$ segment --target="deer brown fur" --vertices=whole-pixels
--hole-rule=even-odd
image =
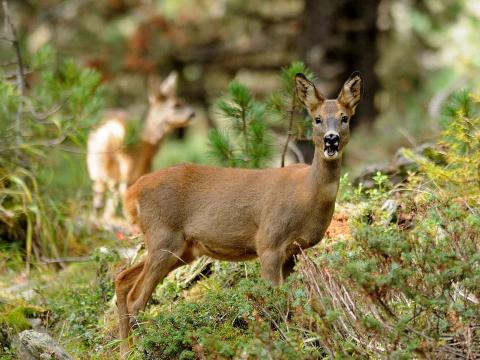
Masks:
[[[354,73],[346,82],[337,99],[328,101],[318,92],[314,85],[301,74],[296,75],[297,95],[313,119],[313,139],[315,146],[315,155],[312,165],[296,165],[283,168],[256,170],[239,169],[192,165],[180,165],[164,169],[142,177],[127,191],[125,198],[125,210],[130,219],[140,227],[143,233],[147,254],[143,262],[121,272],[116,279],[116,290],[120,324],[120,337],[128,337],[130,327],[129,319],[145,307],[156,286],[170,271],[203,255],[222,260],[241,261],[258,257],[261,265],[261,276],[275,284],[280,284],[293,269],[295,254],[318,243],[323,237],[333,215],[339,183],[342,152],[349,139],[349,121],[361,96],[362,82],[359,73]]]
[[[174,129],[186,126],[193,115],[193,110],[176,97],[177,74],[171,73],[160,86],[152,91],[149,96],[149,109],[138,144],[132,145],[126,144],[127,132],[127,124],[126,120],[127,114],[123,111],[114,111],[107,113],[100,126],[89,134],[87,149],[87,167],[93,186],[94,199],[93,203],[95,210],[103,207],[107,187],[112,194],[106,207],[105,212],[106,217],[111,216],[116,204],[115,198],[118,192],[123,195],[128,185],[132,184],[141,176],[151,171],[153,160],[162,142]]]

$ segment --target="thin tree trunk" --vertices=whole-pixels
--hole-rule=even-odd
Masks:
[[[16,57],[17,73],[16,77],[19,94],[23,96],[25,91],[25,77],[23,61],[22,57],[19,43],[15,27],[11,19],[7,0],[2,0],[2,4],[4,16],[5,32],[14,49]],[[19,102],[15,120],[16,144],[19,145],[21,141],[21,118],[23,111],[23,102],[21,101]]]

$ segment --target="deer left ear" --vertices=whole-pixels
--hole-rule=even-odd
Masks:
[[[354,71],[346,81],[343,86],[342,90],[338,96],[337,100],[350,109],[352,116],[355,112],[355,109],[359,102],[363,91],[363,81],[360,72]]]

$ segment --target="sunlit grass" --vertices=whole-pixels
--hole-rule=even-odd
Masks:
[[[192,128],[187,131],[185,139],[181,140],[170,137],[162,144],[156,157],[154,163],[154,168],[157,169],[175,165],[182,163],[189,163],[206,164],[210,162],[208,155],[208,150],[206,132]]]

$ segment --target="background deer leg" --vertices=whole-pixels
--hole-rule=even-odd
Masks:
[[[106,201],[104,213],[104,219],[108,220],[113,218],[114,217],[118,203],[118,192],[116,188],[116,182],[110,180],[107,184],[109,190],[109,194],[107,199]]]
[[[139,311],[144,309],[158,283],[174,269],[186,263],[181,258],[186,246],[182,233],[177,232],[165,231],[160,231],[156,230],[154,235],[146,236],[145,242],[147,246],[148,252],[144,267],[135,282],[127,297],[127,303],[128,313],[132,316],[137,315]],[[153,248],[148,247],[149,244],[154,244]]]
[[[119,334],[121,339],[125,339],[128,338],[130,328],[129,327],[129,316],[127,306],[127,296],[144,266],[143,261],[123,271],[116,277],[115,284],[115,288],[117,300],[117,308],[119,319]],[[121,352],[123,356],[127,355],[129,350],[128,343],[126,342],[121,344]]]
[[[283,282],[282,271],[283,260],[284,256],[283,252],[278,249],[273,250],[264,250],[259,256],[261,268],[261,274],[262,278],[269,280],[276,286],[281,284]]]
[[[121,181],[119,185],[119,193],[122,199],[123,199],[124,196],[128,187],[127,181]]]
[[[99,180],[95,180],[93,183],[92,187],[93,193],[93,206],[94,210],[97,214],[98,215],[99,210],[103,207],[105,194],[106,186],[104,182]]]

